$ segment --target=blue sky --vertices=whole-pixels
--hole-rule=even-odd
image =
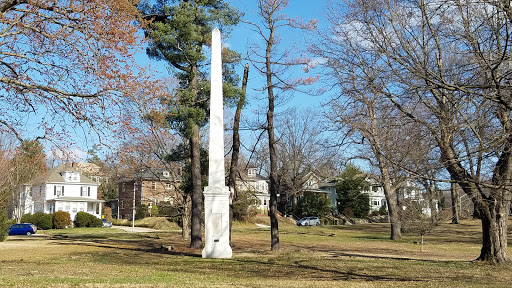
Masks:
[[[319,22],[319,26],[325,25],[325,20],[322,15],[328,0],[290,0],[288,8],[282,12],[291,18],[299,17],[307,21],[316,18]],[[248,87],[248,98],[250,105],[244,110],[244,117],[253,117],[255,112],[265,113],[266,107],[265,94],[255,91],[264,85],[264,77],[260,75],[251,66]],[[237,51],[243,56],[247,55],[247,45],[259,40],[260,36],[256,33],[250,30],[248,24],[240,23],[238,26],[233,28],[229,39],[223,39],[224,44]],[[326,96],[313,96],[300,93],[294,93],[285,104],[276,108],[277,112],[286,110],[291,107],[307,107],[316,109],[320,111],[321,103],[325,101]],[[277,35],[281,40],[280,49],[297,46],[296,50],[305,49],[303,34],[299,31],[287,30],[277,30]],[[262,19],[255,13],[257,1],[237,0],[230,0],[231,5],[235,6],[241,11],[245,13],[244,20],[260,24]],[[87,156],[85,152],[89,149],[97,142],[94,136],[83,131],[76,131],[76,135],[78,142],[76,148],[72,148],[79,157],[83,159]],[[139,53],[136,57],[139,64],[151,64],[160,77],[168,77],[169,75],[166,69],[167,64],[150,59],[143,53]],[[237,71],[239,75],[243,75],[243,64],[248,61],[244,61],[239,67]],[[316,75],[314,69],[311,75]]]

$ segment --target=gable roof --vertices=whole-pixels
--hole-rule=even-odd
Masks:
[[[26,184],[31,185],[37,185],[45,183],[62,183],[66,182],[63,176],[62,177],[62,172],[68,171],[79,172],[79,171],[64,164],[62,164],[33,179]],[[69,182],[72,183],[77,183],[98,184],[94,181],[93,181],[84,175],[80,175],[80,182]]]

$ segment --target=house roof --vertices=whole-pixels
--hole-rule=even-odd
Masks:
[[[135,180],[140,181],[138,180],[149,181],[173,181],[173,179],[172,174],[168,171],[170,170],[164,169],[159,168],[157,169],[147,169],[141,172],[142,173],[137,173],[132,175],[121,178],[118,182],[130,182]],[[182,176],[177,173],[176,181],[181,181],[181,177]],[[168,172],[168,176],[164,176],[164,172]]]
[[[62,177],[62,172],[68,171],[79,172],[75,169],[64,164],[62,164],[48,171],[44,174],[37,177],[28,182],[27,184],[32,185],[37,185],[45,183],[62,183],[66,182],[63,176]],[[80,175],[80,182],[69,182],[72,183],[79,183],[96,184],[96,182],[91,180],[86,175]]]

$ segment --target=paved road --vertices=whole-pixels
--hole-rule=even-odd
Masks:
[[[134,227],[133,230],[134,233],[141,233],[154,232],[158,232],[162,230],[151,229],[153,228],[139,227]],[[132,232],[132,227],[130,226],[115,226],[115,225],[111,227],[114,228],[115,228],[128,232]]]

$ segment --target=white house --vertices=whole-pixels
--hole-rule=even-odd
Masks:
[[[370,206],[370,212],[377,211],[383,206],[387,208],[387,204],[383,186],[378,182],[375,180],[371,178],[366,178],[367,183],[369,184],[367,190],[361,192],[366,194],[369,196]]]
[[[22,198],[25,202],[21,206],[24,214],[40,212],[47,213],[53,213],[57,211],[64,211],[69,213],[73,221],[77,213],[81,211],[86,212],[100,218],[102,213],[102,204],[105,200],[98,200],[97,197],[98,184],[74,169],[64,164],[50,170],[44,175],[34,179],[22,187]]]
[[[243,191],[250,191],[257,200],[256,208],[260,211],[261,214],[265,214],[269,208],[270,197],[269,188],[269,182],[268,178],[262,176],[257,173],[257,167],[248,167],[247,171],[247,175],[242,175],[242,178],[236,180],[237,189]]]
[[[402,202],[416,202],[422,204],[422,213],[431,216],[431,208],[425,205],[427,201],[424,196],[425,192],[422,188],[410,181],[407,181],[403,187],[399,189],[398,193]],[[366,180],[369,185],[367,190],[361,191],[361,192],[369,195],[370,212],[377,211],[383,206],[387,208],[387,203],[383,186],[375,179],[367,177]],[[335,180],[321,184],[319,188],[327,192],[331,201],[331,207],[336,210],[337,208],[337,202],[336,181]],[[434,201],[435,209],[438,210],[437,201]],[[404,204],[400,207],[403,211],[406,207]]]

